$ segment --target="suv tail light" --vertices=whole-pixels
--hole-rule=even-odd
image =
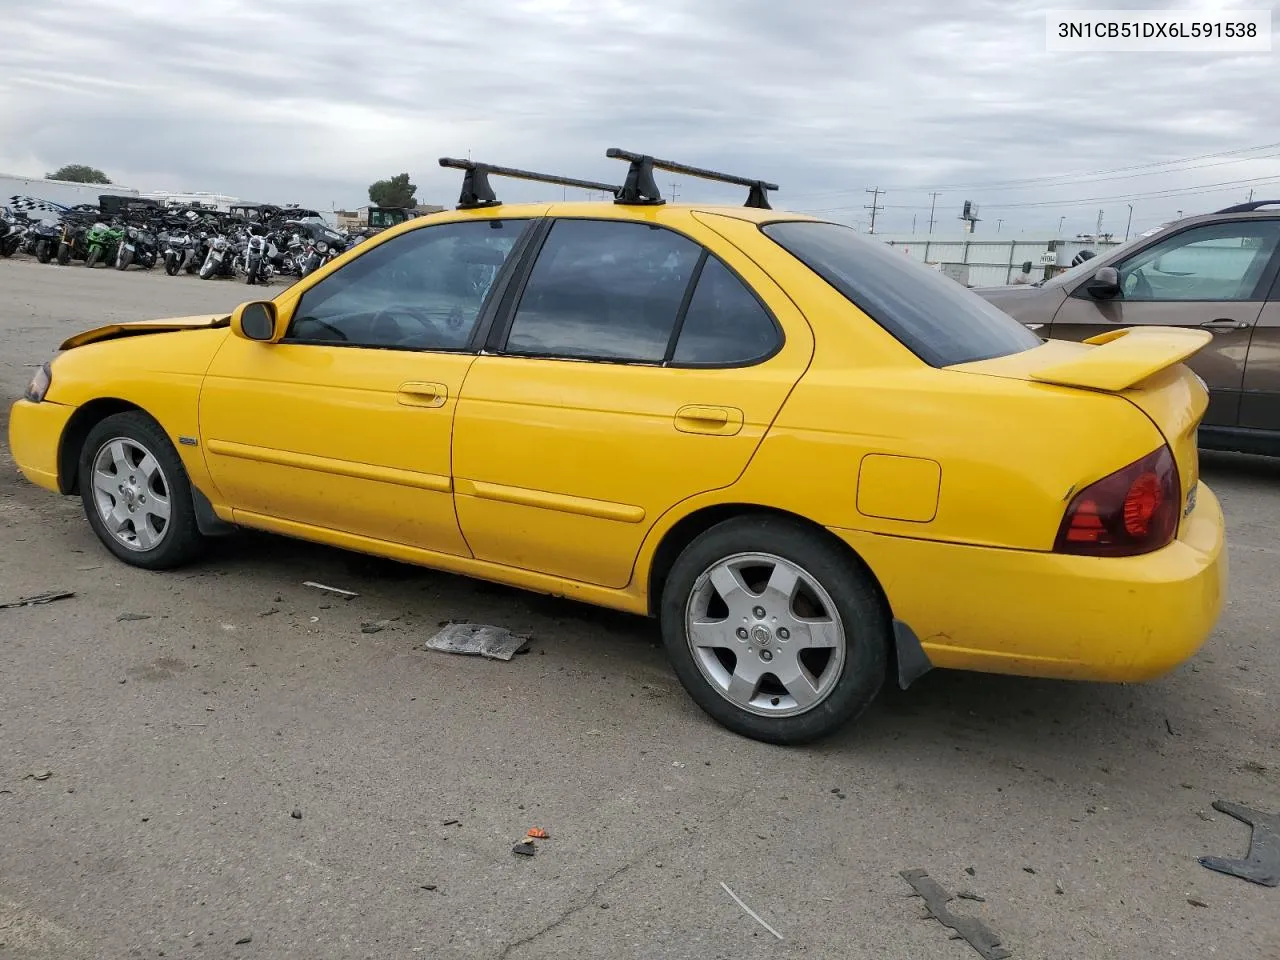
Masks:
[[[1181,490],[1176,462],[1167,444],[1139,460],[1092,484],[1077,494],[1068,506],[1053,549],[1059,553],[1105,557],[1135,556],[1157,550],[1169,544],[1175,536],[1181,512]]]

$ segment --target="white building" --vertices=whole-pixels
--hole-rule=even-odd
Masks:
[[[68,207],[84,203],[97,205],[102,194],[121,196],[139,196],[139,190],[114,184],[105,185],[80,183],[0,174],[0,205],[6,205],[10,196],[27,196]]]

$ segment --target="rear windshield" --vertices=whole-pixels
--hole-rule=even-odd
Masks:
[[[837,224],[814,222],[781,222],[762,226],[763,232],[815,272],[927,364],[940,367],[1004,356],[1039,346],[1042,341],[1025,326],[949,278],[885,244],[862,237],[852,228]]]

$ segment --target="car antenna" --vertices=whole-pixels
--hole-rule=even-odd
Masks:
[[[465,171],[457,209],[472,209],[502,205],[489,182],[490,175],[577,188],[592,191],[603,191],[617,196],[623,188],[616,185],[493,165],[467,160],[443,157],[439,159],[439,166]]]
[[[653,171],[657,169],[701,179],[746,186],[749,190],[745,207],[761,209],[772,209],[768,200],[768,192],[779,190],[778,185],[759,179],[747,178],[662,159],[613,147],[606,151],[606,157],[628,161],[630,165],[626,181],[622,189],[617,195],[616,202],[622,204],[651,205],[665,203],[654,179]]]

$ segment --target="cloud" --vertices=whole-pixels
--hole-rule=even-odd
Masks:
[[[439,0],[417,6],[398,0],[286,0],[270,5],[239,0],[203,0],[184,9],[156,0],[61,0],[56,5],[0,0],[7,38],[0,52],[0,171],[36,176],[70,161],[101,166],[119,183],[138,187],[219,191],[261,201],[296,202],[324,208],[362,203],[369,182],[407,169],[425,200],[448,204],[457,196],[458,176],[435,165],[441,155],[460,155],[616,183],[626,171],[603,152],[614,145],[780,182],[777,204],[865,222],[869,186],[887,187],[877,227],[900,231],[927,220],[931,190],[939,190],[939,229],[952,229],[964,198],[982,203],[985,231],[1002,217],[1008,229],[1042,229],[1066,215],[1069,230],[1090,228],[1101,205],[1108,225],[1121,228],[1127,201],[1084,198],[1136,196],[1134,226],[1243,199],[1252,183],[1193,196],[1142,197],[1160,191],[1269,177],[1280,195],[1279,148],[1201,169],[1152,168],[1128,178],[1089,181],[1078,174],[1236,149],[1268,141],[1257,107],[1280,94],[1274,54],[1058,54],[1045,51],[1043,5],[1013,2],[916,0],[861,5],[839,0]],[[739,192],[662,175],[683,198],[740,201]],[[530,200],[547,192],[528,184],[503,184],[503,196]],[[1060,174],[1076,179],[1017,186],[1007,182]]]

